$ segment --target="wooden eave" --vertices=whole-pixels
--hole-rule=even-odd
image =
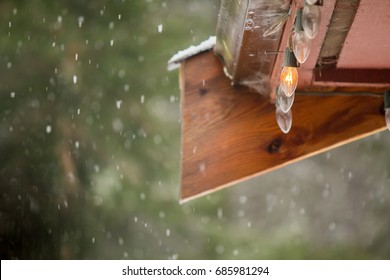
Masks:
[[[390,37],[390,24],[375,20],[375,24],[383,30],[375,33],[367,17],[377,13],[382,19],[390,17],[390,1],[372,0],[349,1],[345,0],[324,0],[322,11],[322,21],[319,35],[313,40],[311,53],[308,60],[299,70],[299,80],[298,91],[305,94],[297,93],[292,110],[293,116],[293,125],[289,134],[282,134],[275,121],[274,91],[278,83],[283,57],[274,51],[284,51],[295,18],[296,8],[303,5],[303,1],[273,0],[250,1],[226,0],[222,4],[217,30],[217,39],[214,51],[204,51],[183,61],[180,68],[182,127],[181,201],[186,201],[297,161],[385,129],[382,92],[390,87]],[[265,39],[262,34],[272,25],[273,20],[288,10],[291,3],[291,13],[282,29]],[[347,15],[344,22],[337,22],[341,14]],[[335,25],[345,27],[338,34]],[[383,46],[378,46],[379,38],[388,37],[383,39]],[[342,42],[337,51],[332,48]],[[359,30],[364,33],[364,38],[360,37]],[[334,95],[336,91],[345,95]],[[370,53],[369,49],[374,49],[375,53]],[[334,52],[329,58],[330,49]],[[369,95],[361,93],[378,93]]]

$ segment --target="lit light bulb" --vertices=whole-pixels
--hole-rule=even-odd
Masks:
[[[282,88],[279,86],[277,90],[276,96],[276,100],[277,106],[279,106],[281,110],[285,113],[287,113],[291,108],[293,104],[294,100],[295,94],[292,94],[290,97],[286,96]]]
[[[311,39],[307,37],[305,31],[299,31],[294,33],[293,32],[292,45],[294,54],[296,58],[299,63],[304,63],[307,59],[309,55],[311,48]]]
[[[280,80],[281,86],[283,90],[287,97],[289,97],[294,94],[296,88],[298,83],[298,72],[296,67],[294,67],[284,66],[281,73]]]
[[[318,33],[321,20],[321,13],[320,6],[316,5],[309,6],[307,5],[303,8],[302,21],[303,28],[308,38],[313,39]]]
[[[309,5],[313,5],[317,3],[319,1],[317,0],[306,0],[306,3]]]
[[[292,124],[292,114],[291,110],[286,113],[282,111],[280,107],[278,106],[277,105],[276,112],[276,120],[278,125],[282,132],[286,134],[290,131]]]

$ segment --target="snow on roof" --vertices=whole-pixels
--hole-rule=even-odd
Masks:
[[[198,45],[196,46],[191,46],[188,48],[184,50],[178,52],[169,59],[168,64],[168,71],[170,71],[178,68],[181,62],[190,57],[213,48],[215,46],[216,42],[216,36],[210,36],[209,38]]]

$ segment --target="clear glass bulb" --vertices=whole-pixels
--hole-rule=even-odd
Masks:
[[[303,28],[308,38],[313,39],[318,33],[321,20],[321,13],[320,6],[316,5],[311,5],[313,6],[305,6],[303,10],[302,17],[302,22]]]
[[[276,112],[276,120],[278,125],[282,132],[286,134],[290,131],[292,124],[292,114],[291,110],[286,113],[282,111],[280,107],[278,106],[277,105]]]
[[[287,97],[291,96],[294,93],[298,83],[298,72],[296,67],[294,67],[284,66],[281,73],[280,80],[281,86],[283,90]]]
[[[385,119],[388,130],[390,131],[390,108],[386,108],[385,111]]]
[[[309,5],[313,5],[317,3],[319,1],[317,0],[306,0],[306,3]]]
[[[299,63],[304,63],[307,59],[309,55],[311,48],[311,39],[307,37],[306,33],[303,31],[300,31],[293,33],[292,42],[293,51],[296,58]]]
[[[290,97],[286,96],[281,86],[279,86],[276,96],[276,101],[281,110],[285,113],[286,113],[290,110],[292,106],[294,101],[295,93],[293,93]]]

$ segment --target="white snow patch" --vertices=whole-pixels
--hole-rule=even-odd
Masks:
[[[78,22],[79,28],[81,28],[84,21],[84,17],[83,16],[79,16],[81,17],[78,17]]]
[[[222,208],[218,208],[217,213],[218,220],[219,219],[223,219],[223,209]]]
[[[216,253],[219,254],[223,254],[225,250],[224,246],[222,245],[217,245],[215,249]]]
[[[241,196],[240,196],[239,200],[240,204],[245,204],[247,201],[247,196],[243,195]]]
[[[114,131],[119,132],[123,130],[124,126],[124,125],[121,119],[117,118],[115,119],[114,119],[112,123],[112,127]]]
[[[196,46],[191,46],[188,48],[184,50],[178,52],[168,60],[168,71],[170,71],[178,68],[181,62],[190,57],[213,48],[215,46],[216,42],[216,36],[210,36],[209,38],[198,45]]]

